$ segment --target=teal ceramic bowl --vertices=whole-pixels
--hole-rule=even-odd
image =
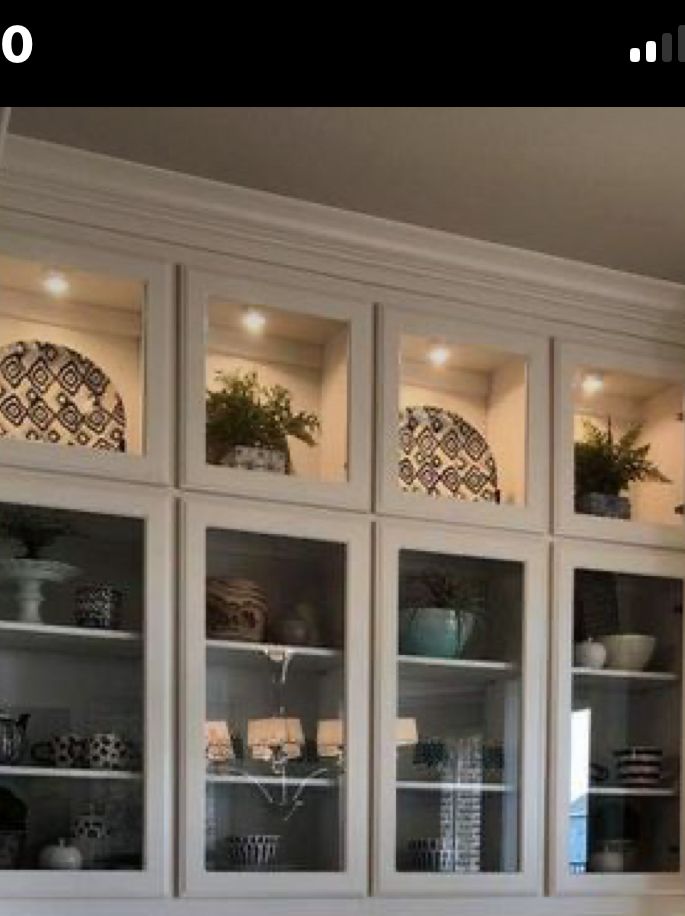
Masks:
[[[476,627],[477,615],[470,611],[445,608],[427,607],[423,608],[404,608],[399,611],[399,648],[401,654],[432,657],[451,658],[461,657]]]

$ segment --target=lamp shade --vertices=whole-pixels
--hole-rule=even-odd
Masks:
[[[248,720],[247,743],[254,759],[269,760],[273,757],[275,751],[281,751],[290,759],[299,757],[304,740],[304,735],[300,718],[271,717],[269,718]]]
[[[418,742],[418,733],[416,719],[412,717],[396,719],[396,743],[398,747],[404,747],[416,745]]]
[[[327,719],[318,721],[317,730],[317,751],[320,757],[339,757],[344,747],[344,724],[342,719]]]
[[[205,721],[205,752],[207,761],[214,763],[225,763],[235,758],[235,753],[229,727],[227,721]]]

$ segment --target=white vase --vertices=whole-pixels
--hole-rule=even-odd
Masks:
[[[575,663],[577,666],[592,669],[602,669],[606,663],[607,651],[604,645],[591,639],[587,639],[575,645],[574,654]]]
[[[64,838],[59,838],[56,844],[45,846],[41,851],[39,855],[39,867],[43,869],[60,870],[79,870],[82,866],[82,856],[78,848],[68,844]]]

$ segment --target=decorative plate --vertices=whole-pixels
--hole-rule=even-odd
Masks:
[[[488,501],[499,502],[499,495],[496,463],[488,443],[476,429],[456,413],[430,406],[406,407],[400,414],[399,441],[399,480],[402,490],[473,501]]]
[[[17,341],[0,348],[0,436],[108,450],[126,451],[126,416],[122,399],[109,378],[100,367],[79,352],[60,345],[38,341]]]

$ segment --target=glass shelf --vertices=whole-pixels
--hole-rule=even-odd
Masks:
[[[56,767],[20,766],[0,766],[0,776],[11,778],[19,777],[91,780],[141,780],[144,775],[140,772],[113,770],[69,769]]]
[[[58,626],[40,623],[36,624],[0,620],[0,648],[29,650],[40,652],[50,652],[79,655],[84,654],[90,656],[95,653],[106,655],[133,655],[140,654],[143,643],[141,633],[113,630],[96,630],[62,625]]]

